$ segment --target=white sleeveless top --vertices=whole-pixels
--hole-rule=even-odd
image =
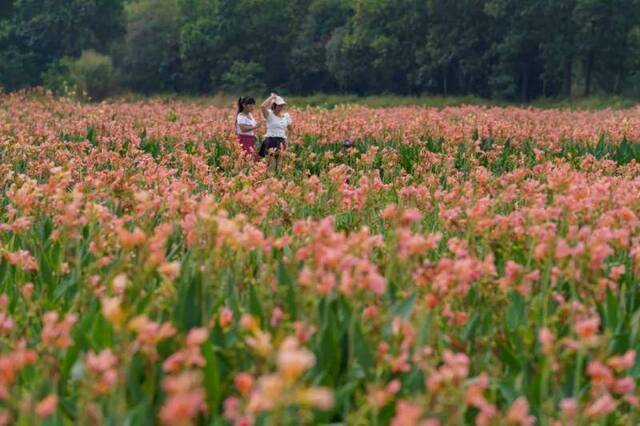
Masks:
[[[270,108],[267,113],[266,123],[267,127],[266,136],[267,137],[287,138],[287,128],[292,122],[289,114],[285,113],[278,117]]]
[[[236,121],[236,130],[238,135],[255,136],[255,132],[254,130],[243,132],[239,125],[252,126],[256,126],[257,122],[251,114],[238,113]]]

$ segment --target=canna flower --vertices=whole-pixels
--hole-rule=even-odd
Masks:
[[[234,379],[234,383],[239,392],[243,395],[248,395],[253,387],[254,381],[253,376],[247,373],[238,373]]]
[[[129,284],[127,275],[124,273],[119,273],[112,281],[112,288],[115,294],[119,295],[123,295],[127,288],[128,284]]]
[[[627,377],[615,380],[611,387],[613,392],[617,394],[630,394],[634,392],[636,387],[635,380],[630,377]]]
[[[334,403],[334,399],[332,391],[330,389],[321,387],[312,387],[298,392],[298,400],[301,405],[308,406],[325,411],[331,409]]]
[[[613,374],[610,369],[601,363],[597,361],[593,361],[589,363],[587,369],[587,373],[591,378],[592,384],[602,386],[606,388],[611,386],[613,382],[614,378]]]
[[[265,358],[269,356],[272,351],[271,335],[269,333],[257,330],[253,335],[246,338],[245,340],[248,346],[252,348],[256,353]]]
[[[163,368],[166,372],[175,373],[195,367],[205,367],[206,361],[201,352],[200,347],[208,338],[209,334],[208,330],[204,328],[192,328],[189,332],[186,338],[186,344],[184,348],[178,351],[165,360],[163,364]]]
[[[233,313],[229,308],[225,307],[224,307],[220,313],[219,324],[222,329],[225,330],[229,327],[233,319]]]
[[[281,308],[276,306],[273,310],[270,322],[271,327],[276,327],[281,320],[283,319],[284,315],[284,314]]]
[[[40,418],[45,418],[49,416],[54,413],[57,408],[58,402],[58,397],[54,394],[50,394],[37,404],[35,409],[36,415]]]
[[[172,281],[176,279],[180,275],[181,266],[180,262],[176,261],[171,262],[162,262],[158,268],[158,272],[166,279]]]
[[[295,338],[289,337],[282,343],[279,349],[277,357],[277,365],[280,373],[288,382],[294,382],[306,371],[315,365],[315,356],[309,351],[303,348],[300,348],[298,342]]]
[[[544,327],[538,332],[538,339],[542,347],[542,351],[545,355],[550,356],[553,352],[553,346],[555,338],[552,332],[548,328]]]
[[[121,303],[118,298],[114,297],[115,298],[107,298],[101,301],[102,307],[102,314],[116,329],[120,328],[124,320],[124,314],[121,308]]]
[[[527,401],[524,397],[520,397],[513,403],[507,414],[506,419],[507,423],[510,424],[524,426],[532,426],[535,422],[535,418],[529,415],[529,405]]]
[[[585,411],[586,416],[591,420],[595,420],[599,418],[603,417],[610,413],[615,409],[617,405],[616,401],[612,398],[610,394],[606,393],[595,401],[589,405],[587,407]]]
[[[422,409],[419,405],[411,403],[407,401],[398,401],[396,405],[396,413],[394,417],[391,422],[391,426],[418,426],[420,418],[422,414]]]
[[[163,424],[173,426],[192,425],[195,418],[198,414],[206,412],[205,392],[201,385],[202,378],[199,372],[190,371],[181,373],[176,376],[169,376],[164,379],[163,386],[167,393],[168,397],[159,414],[160,419]]]
[[[593,345],[597,343],[598,338],[597,334],[599,329],[600,323],[600,318],[596,315],[582,320],[577,321],[575,325],[575,330],[578,335],[583,342],[588,345]]]
[[[71,329],[77,320],[77,315],[69,313],[63,318],[65,319],[59,320],[58,312],[50,311],[44,314],[44,326],[41,335],[42,342],[46,346],[50,346],[61,349],[64,349],[72,345],[72,341],[70,334]]]
[[[148,319],[146,316],[142,315],[135,318],[129,322],[128,327],[137,334],[135,344],[133,347],[134,351],[139,349],[153,360],[157,359],[156,345],[162,340],[172,337],[176,334],[176,329],[169,323],[159,324]]]
[[[277,406],[284,391],[285,387],[284,381],[278,374],[272,374],[261,377],[258,381],[257,387],[251,395],[248,406],[248,410],[251,412],[271,411]]]
[[[567,419],[574,419],[578,414],[578,403],[576,399],[571,398],[567,399],[563,399],[560,404],[561,412],[563,417]]]
[[[21,288],[21,293],[25,299],[30,300],[32,296],[34,288],[34,284],[30,282],[29,283],[25,283]]]
[[[16,252],[5,252],[4,255],[7,261],[11,264],[27,272],[35,272],[39,270],[39,267],[37,261],[28,251],[24,250],[20,250]]]
[[[635,365],[636,359],[636,354],[635,350],[628,350],[624,355],[611,357],[606,363],[617,372],[620,372],[631,369]]]
[[[99,394],[106,394],[113,388],[117,381],[118,377],[117,371],[116,369],[118,361],[116,357],[110,349],[105,349],[96,355],[92,350],[86,355],[85,364],[88,369],[95,379],[92,383],[94,391]]]

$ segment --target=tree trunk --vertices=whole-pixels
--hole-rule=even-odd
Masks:
[[[445,98],[447,95],[448,97],[448,66],[444,66],[443,73],[443,90]]]
[[[618,72],[615,77],[613,90],[614,94],[619,95],[621,94],[621,89],[622,85],[621,83],[623,78],[622,77],[622,72]]]
[[[525,63],[522,70],[521,93],[521,101],[525,104],[528,100],[528,96],[529,90],[528,92],[529,80],[529,74],[530,72],[528,63]]]
[[[591,92],[592,78],[592,71],[594,59],[594,51],[590,49],[587,59],[586,67],[585,86],[585,96],[590,96]]]
[[[565,59],[564,67],[563,84],[563,95],[566,97],[571,97],[572,93],[572,85],[573,63],[573,57],[569,57]]]

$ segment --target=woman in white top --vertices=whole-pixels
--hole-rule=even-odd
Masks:
[[[238,111],[236,119],[236,132],[238,136],[238,140],[244,153],[255,160],[256,156],[255,144],[256,138],[255,131],[258,126],[257,120],[253,117],[252,112],[256,101],[251,97],[241,97],[238,101]]]
[[[287,134],[291,127],[292,122],[289,114],[284,111],[286,104],[283,98],[274,93],[261,104],[261,109],[266,122],[267,129],[264,140],[260,149],[260,156],[264,157],[265,155],[270,154],[270,157],[275,158],[275,166],[276,170],[280,150],[286,147],[287,138]]]

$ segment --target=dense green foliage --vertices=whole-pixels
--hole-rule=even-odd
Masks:
[[[321,0],[127,0],[55,1],[13,0],[0,5],[0,85],[10,90],[43,83],[43,76],[64,57],[78,58],[86,48],[109,55],[119,72],[121,88],[142,93],[174,92],[201,93],[278,90],[301,94],[324,92],[468,95],[525,101],[537,98],[603,93],[632,96],[640,95],[640,0]]]

